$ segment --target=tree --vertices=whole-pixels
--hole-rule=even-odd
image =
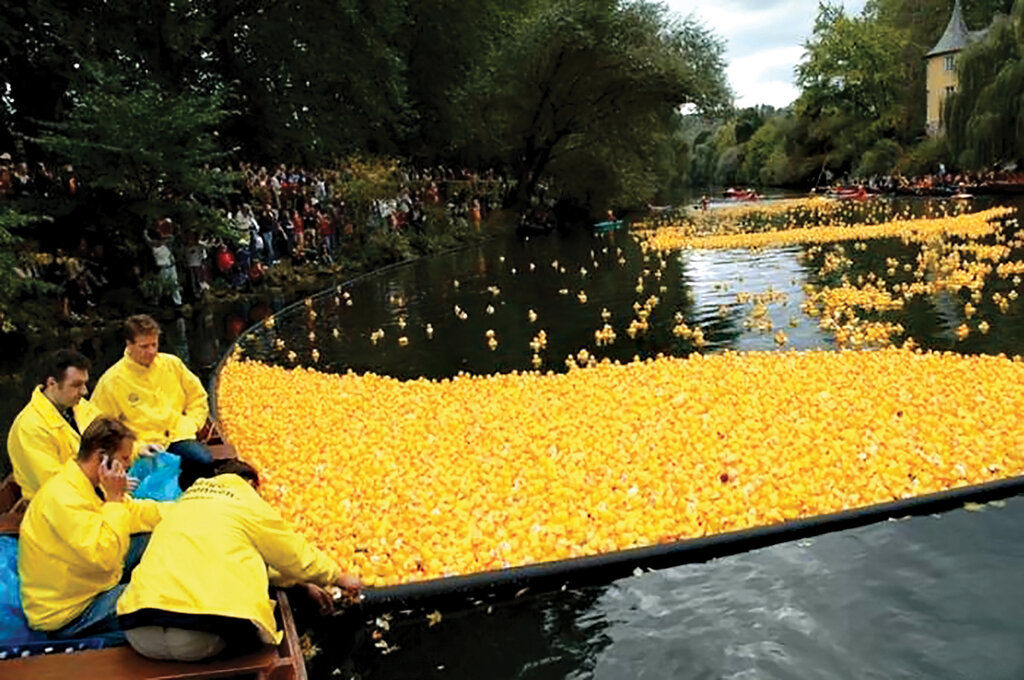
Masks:
[[[464,132],[467,114],[464,93],[475,66],[509,36],[518,21],[535,4],[535,0],[408,0],[403,23],[396,36],[406,65],[407,94],[413,120],[404,148],[409,155],[431,161],[474,162],[479,155],[487,156],[487,150],[477,149],[468,144]]]
[[[543,177],[549,176],[577,200],[586,201],[579,178],[585,175],[595,183],[586,186],[601,202],[639,198],[641,178],[649,176],[657,135],[670,131],[678,108],[687,104],[706,109],[725,105],[728,95],[723,78],[722,46],[693,20],[671,21],[661,7],[645,2],[618,3],[609,1],[557,0],[539,7],[522,18],[509,37],[484,58],[467,90],[467,105],[472,107],[473,135],[480,146],[495,149],[494,158],[515,167],[519,176],[520,199],[525,200]]]
[[[26,274],[30,256],[25,252],[23,239],[18,235],[19,231],[34,223],[41,222],[40,218],[23,214],[4,205],[0,210],[0,333],[9,333],[17,328],[11,314],[12,307],[25,295],[53,292],[57,287],[52,284],[48,284]]]
[[[781,184],[784,178],[775,176],[767,169],[769,162],[775,153],[783,147],[785,139],[784,123],[781,117],[772,117],[760,126],[747,142],[745,149],[743,165],[741,171],[741,177],[744,183],[775,184]]]
[[[268,162],[321,163],[352,152],[389,153],[397,150],[402,139],[412,133],[413,114],[407,98],[406,62],[397,43],[405,15],[404,0],[300,0],[285,2],[233,3],[239,10],[216,35],[209,52],[221,81],[232,85],[240,115],[232,118],[224,134],[246,152],[244,157]]]
[[[826,3],[821,3],[811,39],[805,44],[805,54],[796,71],[802,106],[813,110],[849,113],[868,121],[882,119],[891,116],[900,85],[905,81],[907,66],[896,58],[892,47],[902,42],[902,36],[895,29],[880,22],[872,15],[847,16],[840,5]]]
[[[959,62],[959,90],[945,101],[944,118],[950,147],[963,167],[978,169],[1014,159],[1024,159],[1024,0],[1017,0],[1010,17],[1000,17],[993,24],[984,40],[966,49]]]
[[[228,192],[232,176],[215,168],[225,157],[215,134],[227,116],[221,93],[168,93],[157,82],[137,86],[133,77],[92,67],[83,68],[90,80],[82,82],[82,90],[70,93],[71,109],[65,123],[48,123],[36,141],[62,162],[72,164],[85,180],[84,188],[95,209],[103,210],[106,225],[120,231],[120,238],[110,241],[129,248],[140,243],[140,230],[160,218],[171,217],[175,222],[207,232],[222,227],[223,220],[214,209],[218,199]]]
[[[953,4],[952,0],[869,0],[869,6],[880,22],[901,32],[903,39],[902,43],[894,48],[900,61],[913,66],[906,74],[907,78],[897,91],[898,111],[903,115],[898,127],[902,142],[910,142],[924,133],[926,110],[926,81],[923,57],[938,41],[948,22]],[[962,0],[961,5],[967,25],[976,29],[986,27],[997,12],[1008,12],[1014,0]]]

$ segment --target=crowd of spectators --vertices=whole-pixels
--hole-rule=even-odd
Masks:
[[[42,162],[35,163],[32,167],[26,162],[14,162],[9,152],[0,153],[0,199],[15,198],[30,195],[48,198],[61,194],[73,197],[77,191],[77,180],[72,165],[66,165],[57,169],[52,169]]]
[[[444,222],[478,231],[486,214],[502,205],[512,187],[505,177],[490,170],[482,174],[443,167],[395,169],[396,190],[391,196],[374,200],[368,216],[355,215],[347,205],[342,174],[354,172],[350,169],[315,171],[282,165],[274,169],[243,164],[236,168],[242,179],[239,191],[230,197],[223,211],[232,229],[232,237],[206,241],[193,234],[186,234],[183,252],[188,292],[192,297],[200,296],[213,278],[222,277],[237,289],[258,281],[279,262],[333,264],[341,247],[357,247],[364,236],[375,231],[422,232],[426,225],[427,213],[434,206]]]
[[[271,169],[245,163],[227,169],[238,177],[234,190],[219,206],[213,206],[223,217],[229,229],[211,230],[180,229],[167,217],[141,229],[141,241],[151,252],[133,267],[136,282],[154,272],[163,294],[176,307],[201,299],[215,284],[239,291],[258,284],[279,264],[333,264],[341,252],[352,254],[374,232],[423,232],[431,218],[449,226],[479,231],[486,214],[502,206],[514,184],[503,175],[490,170],[483,173],[441,166],[422,168],[395,166],[391,173],[393,194],[373,200],[369,210],[353,210],[343,189],[359,170],[349,166],[328,170],[314,170],[283,164]],[[53,284],[59,290],[60,308],[65,317],[75,321],[95,303],[110,278],[103,243],[83,236],[74,252],[39,248],[23,257],[17,275]],[[12,162],[9,153],[0,155],[0,199],[33,196],[52,198],[59,192],[70,198],[80,189],[71,165],[53,173],[41,163],[36,167]]]
[[[911,177],[895,174],[855,178],[845,183],[846,186],[862,186],[871,191],[885,193],[936,195],[952,194],[971,191],[982,192],[998,189],[1002,187],[1024,187],[1024,172],[1008,169],[980,171],[964,171],[958,172],[948,171],[941,163],[937,172]]]

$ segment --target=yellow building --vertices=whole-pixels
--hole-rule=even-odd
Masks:
[[[982,38],[986,31],[969,31],[963,18],[959,0],[955,0],[949,23],[937,44],[925,55],[926,65],[926,123],[928,135],[934,136],[942,133],[942,110],[943,104],[948,95],[956,91],[958,85],[957,62],[959,53],[970,44]]]

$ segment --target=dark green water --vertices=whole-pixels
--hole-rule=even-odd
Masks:
[[[390,651],[386,655],[372,636],[378,624],[345,616],[317,626],[315,639],[322,651],[309,666],[313,678],[1024,678],[1024,630],[1017,604],[1024,591],[1024,501],[1017,497],[1000,506],[881,524],[699,564],[645,573],[603,586],[538,595],[528,593],[511,602],[455,603],[436,626],[429,626],[424,612],[394,613],[383,638]],[[772,333],[745,327],[751,304],[737,304],[736,293],[773,290],[789,297],[767,306],[775,330],[784,329],[793,348],[834,347],[834,340],[799,310],[804,283],[817,283],[822,254],[806,258],[807,247],[747,251],[695,251],[667,256],[659,281],[657,256],[645,261],[628,233],[588,234],[499,239],[469,250],[438,256],[362,279],[345,289],[353,305],[335,289],[278,315],[273,332],[261,326],[241,341],[246,354],[286,365],[299,363],[327,370],[373,371],[406,378],[531,369],[530,340],[540,328],[548,333],[543,369],[565,370],[564,359],[582,349],[612,359],[691,353],[694,345],[671,334],[676,312],[703,328],[709,353],[729,348],[777,350]],[[992,276],[973,322],[987,318],[992,330],[957,341],[952,330],[962,323],[965,298],[939,294],[883,318],[900,322],[922,346],[963,352],[1020,353],[1024,347],[1024,300],[1016,300],[1004,315],[990,303],[992,291],[1008,292],[1014,284]],[[244,325],[283,305],[280,299],[257,307],[219,310],[190,323],[168,328],[165,346],[186,357],[197,371],[204,373]],[[891,240],[870,242],[866,252],[846,251],[854,262],[849,274],[884,273],[887,256],[910,262],[916,249]],[[19,357],[7,363],[1,418],[8,423],[29,393]],[[630,340],[625,331],[636,303],[653,295],[660,297],[647,333]],[[85,344],[103,368],[120,354],[122,343],[105,335]],[[618,337],[608,348],[594,345],[605,307]],[[486,343],[485,331],[493,329],[499,345],[492,351]],[[369,335],[379,328],[385,335],[376,345]],[[455,317],[455,304],[469,316],[465,321]],[[647,268],[643,293],[634,288]],[[535,324],[526,319],[529,308],[538,314]]]

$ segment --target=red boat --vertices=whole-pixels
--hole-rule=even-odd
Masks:
[[[724,193],[725,198],[738,201],[755,201],[760,200],[761,196],[755,191],[751,189],[741,189],[729,188]]]
[[[858,187],[843,187],[832,191],[831,195],[836,198],[854,200],[863,200],[867,198],[869,194],[863,185]]]

